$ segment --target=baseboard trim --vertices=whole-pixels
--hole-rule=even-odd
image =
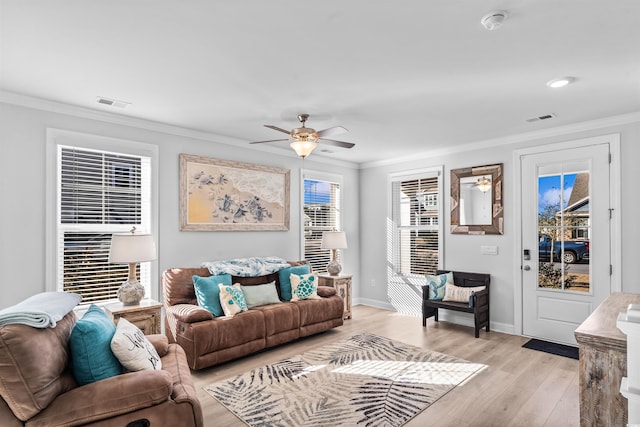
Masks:
[[[439,320],[470,327],[474,327],[474,322],[471,314],[459,313],[448,310],[439,310]],[[363,305],[390,311],[398,311],[390,304],[381,302],[381,301],[364,298],[358,298],[353,300],[353,305]],[[514,325],[501,322],[490,321],[490,330],[511,335],[516,335]]]

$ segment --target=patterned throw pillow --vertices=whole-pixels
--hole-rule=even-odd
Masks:
[[[485,288],[484,286],[474,287],[461,287],[449,284],[447,284],[443,301],[447,301],[468,303],[471,308],[473,306],[473,302],[472,297],[474,293],[484,290]]]
[[[233,316],[238,313],[249,310],[248,309],[240,284],[236,283],[235,285],[229,285],[219,284],[220,296],[220,302],[223,310],[226,316]]]
[[[110,347],[113,353],[124,367],[129,371],[152,370],[160,370],[162,366],[161,360],[155,348],[139,328],[124,318],[119,318],[117,324],[115,333],[111,341]]]
[[[309,274],[291,274],[290,279],[292,286],[292,301],[311,299],[322,299],[317,293],[317,285],[318,281],[317,276],[314,272]]]
[[[426,280],[429,287],[429,299],[434,300],[442,300],[445,295],[445,285],[447,284],[454,285],[453,272],[443,274],[437,275],[426,275]]]

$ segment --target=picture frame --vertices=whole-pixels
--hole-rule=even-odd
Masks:
[[[180,231],[281,231],[289,230],[290,222],[290,170],[286,169],[181,153],[179,157],[180,191]]]
[[[455,169],[450,170],[450,233],[455,234],[481,235],[490,234],[504,235],[504,215],[502,186],[503,182],[503,163],[497,164]],[[473,188],[472,194],[468,193],[469,188]]]

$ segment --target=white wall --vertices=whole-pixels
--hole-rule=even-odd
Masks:
[[[444,268],[455,270],[491,273],[491,322],[494,329],[509,332],[514,331],[514,257],[519,245],[515,230],[514,204],[519,198],[515,184],[514,151],[522,148],[595,136],[617,133],[621,135],[621,197],[622,212],[619,212],[622,231],[622,270],[621,279],[623,292],[640,293],[640,280],[635,266],[640,258],[640,222],[637,218],[637,213],[640,209],[640,192],[637,185],[637,169],[640,158],[640,123],[635,123],[603,127],[597,129],[568,132],[551,136],[526,139],[519,137],[517,142],[501,141],[482,149],[429,156],[424,156],[420,159],[378,166],[364,167],[360,174],[361,247],[360,302],[388,308],[406,307],[408,300],[416,313],[420,313],[419,290],[407,285],[406,289],[388,288],[386,278],[387,259],[386,230],[388,204],[387,195],[387,176],[391,173],[441,165],[445,165],[444,180],[445,217],[444,248]],[[505,230],[503,235],[469,236],[450,233],[449,203],[450,169],[504,163],[504,175],[503,191],[505,207],[504,218]],[[480,245],[496,245],[499,251],[497,256],[480,254]],[[463,323],[471,324],[471,318],[463,313],[448,313],[443,314]]]
[[[0,309],[9,306],[46,289],[45,252],[46,223],[45,218],[46,177],[45,172],[46,128],[54,128],[154,144],[159,147],[159,224],[157,269],[159,273],[169,267],[198,267],[202,261],[266,255],[279,256],[289,260],[302,259],[300,240],[300,214],[301,205],[300,172],[303,162],[293,154],[283,150],[282,154],[244,148],[245,141],[233,145],[216,142],[218,137],[176,129],[158,125],[60,106],[59,110],[72,112],[64,114],[0,102]],[[291,169],[290,231],[244,232],[179,232],[179,152]],[[342,252],[344,273],[359,272],[359,206],[358,202],[359,174],[355,165],[342,162],[322,162],[312,156],[303,163],[305,168],[342,175],[344,188],[343,220],[349,239],[349,249]],[[159,284],[152,292],[153,297],[160,298]],[[144,128],[159,129],[167,131],[148,130]],[[354,277],[356,287],[358,280]]]

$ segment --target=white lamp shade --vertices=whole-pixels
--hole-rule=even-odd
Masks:
[[[109,259],[109,263],[134,263],[156,260],[156,250],[153,235],[149,234],[113,234],[110,248]]]
[[[303,158],[307,157],[318,145],[315,138],[308,138],[310,139],[300,140],[295,139],[290,143],[290,147],[295,151],[297,155]]]
[[[324,232],[321,244],[321,249],[346,249],[347,247],[346,232]]]

